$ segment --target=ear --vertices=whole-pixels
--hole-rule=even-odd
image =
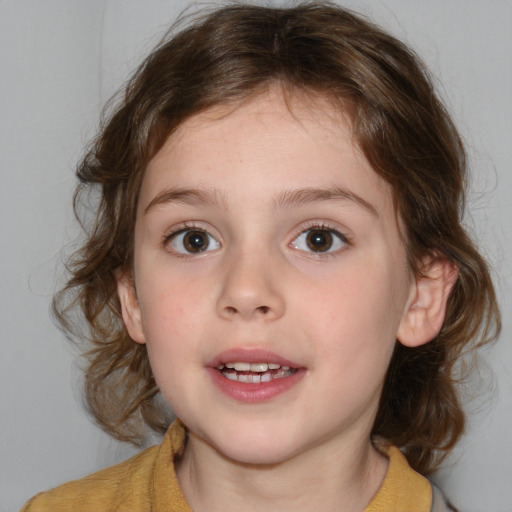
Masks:
[[[117,289],[119,298],[121,305],[122,315],[125,326],[131,338],[138,343],[144,344],[146,342],[142,326],[141,312],[136,293],[131,271],[119,271],[116,276],[117,282]]]
[[[413,284],[410,297],[399,326],[397,337],[398,341],[407,347],[415,347],[425,344],[437,336],[441,329],[445,317],[447,301],[452,288],[458,277],[458,269],[453,263],[442,257],[435,257],[429,256],[423,263],[420,274]]]

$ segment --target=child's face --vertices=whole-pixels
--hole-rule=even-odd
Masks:
[[[352,141],[349,124],[334,115],[327,103],[291,104],[291,113],[277,92],[257,98],[230,113],[220,110],[193,117],[171,136],[149,165],[142,185],[136,222],[134,272],[137,301],[125,280],[120,287],[128,329],[135,341],[146,343],[152,368],[165,399],[194,434],[189,443],[212,447],[231,459],[252,463],[281,462],[317,446],[346,446],[368,442],[383,382],[396,339],[414,294],[415,282],[408,269],[404,245],[399,233],[390,186],[374,172]],[[251,363],[263,363],[254,373],[241,371]],[[280,369],[266,370],[265,364],[281,365]],[[236,363],[239,370],[226,368]]]

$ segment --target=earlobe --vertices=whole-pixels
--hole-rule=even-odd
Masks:
[[[450,261],[441,257],[430,257],[424,262],[421,275],[417,277],[411,291],[411,295],[401,321],[397,335],[398,341],[407,347],[414,347],[422,345],[430,341],[437,336],[443,324],[446,312],[447,301],[451,291],[458,277],[458,268]]]
[[[142,326],[141,312],[131,274],[124,271],[117,274],[117,289],[121,307],[123,320],[126,328],[130,336],[135,342],[143,344],[145,343],[145,338]]]

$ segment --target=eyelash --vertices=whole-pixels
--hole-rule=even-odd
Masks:
[[[350,239],[345,235],[333,227],[323,223],[312,221],[310,225],[302,226],[296,232],[289,246],[296,250],[303,252],[317,258],[323,258],[332,257],[346,246],[351,244]],[[212,239],[217,245],[214,250],[220,247],[221,245],[217,238],[208,232],[205,228],[194,223],[185,223],[164,235],[162,245],[167,248],[171,242],[181,235],[184,235],[189,232],[196,232],[204,234],[208,239],[208,246],[204,249],[199,248],[198,252],[188,251],[180,251],[175,248],[172,251],[179,257],[193,257],[212,250],[210,246]],[[313,231],[328,233],[331,238],[328,243],[332,244],[324,251],[307,250],[297,247],[297,241],[302,236],[304,236]],[[332,245],[340,245],[332,250]]]
[[[297,231],[289,245],[293,248],[316,258],[326,258],[333,257],[347,246],[351,244],[351,239],[346,235],[329,225],[322,222],[317,222],[313,221],[305,226],[303,224]],[[294,244],[302,235],[308,234],[306,233],[316,231],[328,233],[332,236],[336,238],[341,245],[340,247],[333,250],[332,251],[330,246],[326,251],[316,251],[312,250],[308,251],[295,247]],[[337,242],[332,241],[333,244]]]
[[[175,228],[170,232],[165,234],[163,238],[162,245],[167,249],[171,243],[181,235],[184,235],[189,232],[195,232],[203,234],[207,237],[209,243],[206,249],[198,250],[197,252],[187,251],[181,252],[174,248],[172,251],[176,256],[185,258],[192,257],[211,251],[210,246],[212,239],[217,244],[216,248],[220,247],[220,243],[217,238],[208,232],[204,227],[191,223],[185,223],[177,228]]]

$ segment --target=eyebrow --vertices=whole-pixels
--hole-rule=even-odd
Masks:
[[[198,189],[177,188],[173,189],[168,189],[163,191],[153,198],[143,212],[146,213],[152,209],[159,205],[164,205],[170,203],[179,203],[189,205],[197,205],[212,206],[220,204],[227,208],[227,202],[224,195],[216,189]]]
[[[321,202],[342,202],[351,201],[372,215],[379,217],[377,210],[372,204],[358,195],[346,188],[336,186],[332,188],[302,188],[283,192],[278,197],[275,203],[275,208],[277,209],[298,207],[307,204]]]
[[[377,210],[373,205],[358,195],[348,189],[342,187],[322,188],[307,187],[298,189],[288,190],[281,193],[273,203],[273,209],[277,210],[297,207],[313,203],[326,202],[346,202],[347,200],[352,202],[374,216],[379,217]],[[227,209],[227,200],[224,194],[215,188],[207,189],[200,188],[196,189],[182,188],[164,190],[152,199],[143,212],[146,213],[159,205],[164,205],[170,203],[179,203],[189,205],[194,205],[215,206],[220,204]]]

